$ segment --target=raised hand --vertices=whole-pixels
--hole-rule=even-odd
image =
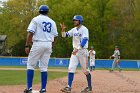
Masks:
[[[65,29],[66,27],[64,23],[65,22],[61,23],[60,22],[61,31],[64,32],[65,32]]]

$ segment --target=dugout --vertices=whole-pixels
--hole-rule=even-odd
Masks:
[[[7,35],[0,35],[0,55],[3,55],[1,54],[5,51],[6,45],[6,43]]]

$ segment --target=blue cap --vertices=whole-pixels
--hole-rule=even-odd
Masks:
[[[80,15],[75,15],[73,18],[73,22],[75,20],[79,20],[81,25],[83,21],[83,17]]]
[[[42,11],[47,12],[49,11],[49,7],[46,5],[42,5],[38,8],[40,9],[38,10],[44,12]]]

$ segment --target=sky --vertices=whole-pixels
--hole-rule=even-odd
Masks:
[[[9,1],[7,0],[0,0],[0,2],[2,2]],[[1,6],[3,5],[0,3],[0,7]]]
[[[8,1],[6,0],[0,0],[1,1]]]

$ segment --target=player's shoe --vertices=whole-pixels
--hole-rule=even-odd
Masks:
[[[62,88],[60,91],[67,93],[71,93],[71,88],[69,87],[64,87],[66,88]]]
[[[32,93],[32,89],[28,90],[29,89],[25,89],[23,93]]]
[[[121,70],[123,69],[119,69],[119,72],[123,71]]]
[[[46,93],[46,89],[43,89],[38,92],[40,93]]]
[[[92,87],[88,88],[90,87],[88,87],[84,88],[81,92],[82,93],[92,93]]]
[[[113,72],[112,68],[111,70],[108,71]]]

